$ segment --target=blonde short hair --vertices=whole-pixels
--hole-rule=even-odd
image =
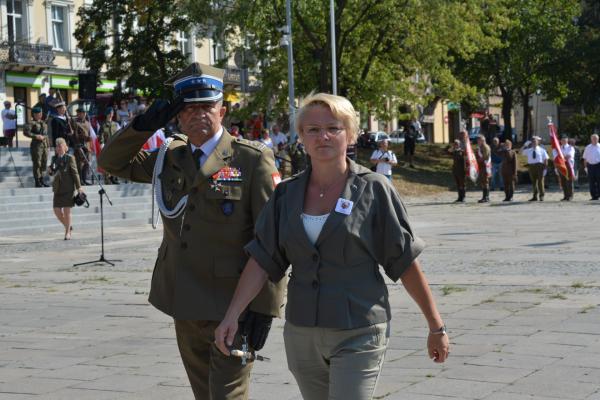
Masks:
[[[67,146],[66,140],[63,138],[57,138],[55,142],[56,147],[57,146],[60,145],[64,145]]]
[[[348,134],[348,139],[351,144],[357,141],[359,127],[356,112],[349,100],[344,97],[323,93],[311,93],[303,102],[297,114],[295,125],[297,133],[302,137],[302,128],[307,110],[316,106],[321,106],[329,109],[335,118],[342,122]]]

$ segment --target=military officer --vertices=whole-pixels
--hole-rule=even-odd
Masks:
[[[109,141],[120,128],[118,123],[113,120],[114,115],[114,111],[112,107],[107,107],[105,111],[105,119],[102,123],[99,134],[99,140],[102,146],[109,142]],[[118,184],[119,182],[117,177],[112,176],[105,171],[105,183],[108,184],[109,183]]]
[[[78,172],[81,178],[81,182],[83,185],[87,185],[91,184],[87,180],[90,171],[89,167],[91,144],[90,125],[86,117],[85,109],[79,108],[76,111],[76,117],[75,119],[73,140],[74,146],[74,153],[77,163]]]
[[[455,139],[452,148],[449,148],[448,151],[453,157],[453,162],[452,171],[457,187],[458,197],[455,202],[464,202],[466,194],[465,185],[466,170],[465,167],[465,150],[463,142],[459,139]]]
[[[484,203],[489,202],[489,182],[491,174],[491,151],[490,146],[486,143],[486,139],[484,135],[479,135],[477,139],[477,146],[476,157],[478,165],[479,173],[479,178],[478,176],[479,183],[482,189],[482,197],[477,203]]]
[[[224,70],[195,63],[167,82],[174,86],[176,100],[171,103],[157,99],[145,113],[137,117],[106,144],[99,158],[99,166],[111,174],[137,182],[154,182],[165,233],[154,269],[149,300],[155,307],[174,318],[178,347],[196,399],[246,399],[252,362],[243,366],[238,358],[224,356],[214,345],[214,330],[223,318],[247,259],[244,247],[253,237],[254,223],[281,178],[275,167],[273,152],[262,144],[232,137],[221,125],[226,109],[222,106]],[[266,283],[261,292],[240,318],[241,327],[251,349],[259,350],[264,343],[272,318],[280,315],[284,284]],[[140,150],[149,137],[176,115],[178,120],[178,129],[158,151],[151,152]],[[238,334],[233,345],[239,349],[245,339]]]
[[[48,144],[48,129],[47,125],[42,119],[42,109],[39,107],[32,107],[32,115],[33,121],[29,124],[25,125],[24,130],[24,136],[31,138],[30,150],[33,166],[33,172],[35,187],[48,187],[48,185],[44,182],[43,175],[47,168]]]

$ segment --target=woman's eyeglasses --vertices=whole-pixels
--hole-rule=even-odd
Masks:
[[[308,136],[314,137],[319,136],[321,135],[324,130],[329,136],[337,136],[342,132],[346,129],[345,128],[336,126],[331,126],[324,128],[319,127],[315,126],[308,126],[304,128],[304,133]]]

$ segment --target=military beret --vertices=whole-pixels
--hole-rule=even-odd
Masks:
[[[165,84],[173,86],[176,96],[183,97],[184,103],[214,102],[223,99],[223,81],[225,70],[194,62],[182,71],[168,80]]]
[[[32,111],[33,114],[40,113],[42,112],[42,108],[40,107],[34,107],[33,106]]]
[[[113,108],[112,107],[108,107],[105,109],[105,113],[103,114],[108,115],[114,112]]]
[[[76,112],[79,113],[85,113],[85,110],[82,108],[80,107],[76,109]]]

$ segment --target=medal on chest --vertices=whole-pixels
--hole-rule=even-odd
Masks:
[[[233,167],[227,166],[222,168],[214,174],[213,174],[211,178],[210,187],[213,191],[218,192],[224,192],[223,184],[227,182],[242,182],[242,174],[240,169]]]

